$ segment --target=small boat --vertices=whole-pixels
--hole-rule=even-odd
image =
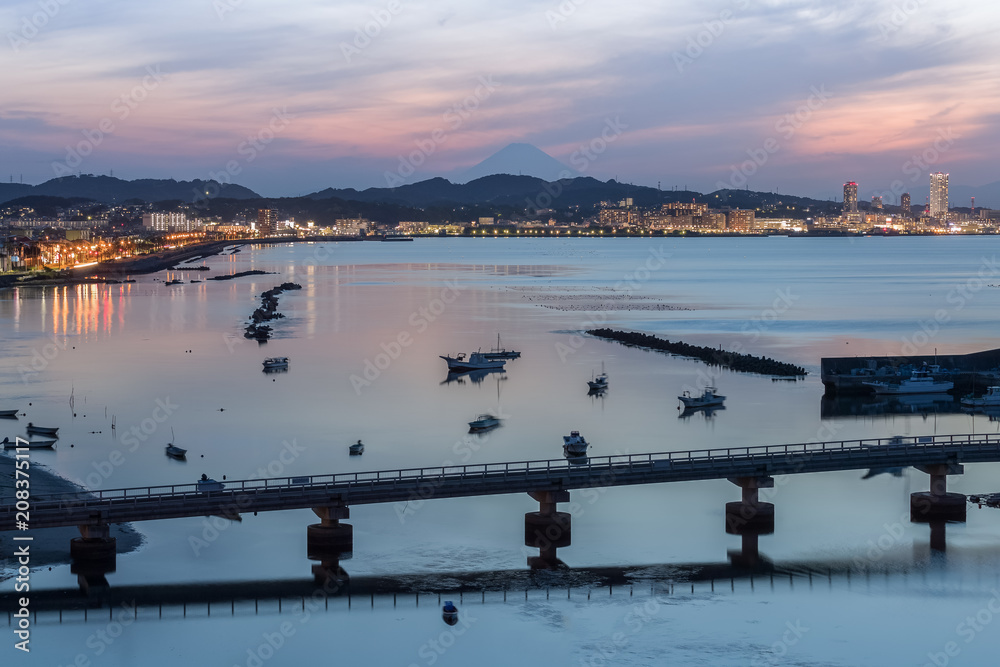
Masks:
[[[12,418],[16,418],[18,414],[17,408],[12,410],[0,410],[0,418],[5,418],[9,419]]]
[[[702,408],[713,406],[721,405],[726,397],[718,394],[716,387],[706,387],[700,396],[693,397],[689,391],[685,391],[678,398],[683,404],[685,409]]]
[[[51,449],[57,441],[54,439],[26,441],[22,439],[18,443],[18,440],[10,441],[9,438],[5,437],[2,442],[4,449],[24,448],[31,449]]]
[[[166,282],[164,284],[169,286],[170,285],[174,285],[183,284],[183,281],[178,279],[174,279]]]
[[[980,397],[974,397],[971,393],[961,399],[961,405],[967,407],[977,407],[1000,406],[1000,386],[991,386],[987,388],[987,393]],[[0,416],[4,416],[1,411]]]
[[[442,619],[449,625],[455,625],[458,620],[458,610],[452,601],[446,601],[442,607]]]
[[[930,369],[925,365],[920,369],[914,370],[909,378],[898,382],[863,382],[863,384],[872,388],[878,394],[898,395],[903,394],[919,394],[938,393],[950,391],[954,386],[954,382],[943,380],[935,380],[931,374],[938,367],[934,366]]]
[[[409,242],[414,241],[412,237],[400,235],[390,234],[385,234],[380,240],[383,242]]]
[[[224,489],[224,485],[223,483],[208,477],[203,473],[201,477],[197,482],[197,490],[200,492],[205,492],[220,491]]]
[[[597,392],[606,390],[608,387],[608,377],[605,371],[602,362],[602,372],[587,383],[591,391]]]
[[[273,357],[265,359],[263,362],[263,370],[288,369],[289,360],[288,357]]]
[[[486,353],[482,353],[484,358],[491,360],[501,360],[516,359],[520,358],[521,353],[519,351],[507,350],[501,347],[500,342],[500,336],[498,333],[497,342],[497,347]]]
[[[176,459],[184,459],[188,450],[176,446],[172,444],[167,444],[165,448],[166,455]]]
[[[364,450],[364,445],[360,439],[357,442],[349,446],[349,451],[350,455],[359,455],[363,454]]]
[[[501,420],[495,416],[487,413],[479,415],[475,420],[468,423],[470,432],[480,432],[490,430],[501,425]]]
[[[586,455],[589,445],[579,432],[574,430],[569,436],[563,436],[564,443],[563,447],[565,455],[576,456],[582,456]]]
[[[449,371],[466,371],[490,369],[500,369],[504,367],[505,359],[493,359],[487,358],[482,352],[473,352],[466,357],[466,353],[460,353],[455,357],[438,355],[447,362]]]
[[[29,422],[26,429],[28,434],[34,434],[52,436],[57,436],[58,427],[46,427],[36,426]]]

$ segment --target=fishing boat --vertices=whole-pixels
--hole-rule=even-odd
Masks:
[[[167,444],[165,448],[165,452],[167,456],[177,459],[184,459],[186,456],[187,450],[176,446],[172,444]]]
[[[455,625],[458,620],[458,610],[452,601],[445,601],[442,607],[442,619],[449,625]]]
[[[0,418],[16,418],[18,413],[17,408],[12,410],[0,410]]]
[[[586,454],[590,444],[581,436],[579,431],[573,430],[569,436],[563,436],[564,444],[563,446],[565,455],[576,456],[582,456]]]
[[[608,377],[604,369],[603,361],[601,373],[587,382],[591,391],[596,392],[605,391],[608,387]]]
[[[694,396],[688,391],[684,391],[678,398],[683,404],[685,410],[722,405],[726,397],[717,394],[717,388],[713,387],[706,387],[700,396]]]
[[[201,477],[197,482],[197,490],[200,492],[205,492],[220,491],[224,489],[224,485],[223,483],[208,477],[203,473]]]
[[[460,353],[455,357],[438,355],[447,362],[449,371],[454,372],[493,369],[502,369],[505,364],[505,359],[492,359],[488,358],[482,353],[477,351],[470,354],[467,357],[465,353]]]
[[[350,455],[359,455],[363,454],[364,450],[364,445],[360,439],[357,442],[349,446],[349,451]]]
[[[480,432],[490,430],[501,425],[501,420],[495,416],[487,413],[479,415],[475,420],[468,423],[470,432]]]
[[[26,430],[29,435],[33,434],[51,436],[57,436],[58,427],[46,427],[36,426],[29,421]]]
[[[39,440],[30,441],[21,439],[18,442],[18,438],[11,442],[6,436],[2,442],[4,449],[24,448],[31,449],[51,449],[57,441],[55,439]]]
[[[270,357],[272,358],[267,358],[262,362],[264,371],[272,370],[287,369],[288,367],[289,361],[288,357]]]
[[[486,359],[495,360],[500,359],[507,360],[520,358],[521,353],[519,351],[509,350],[502,348],[500,342],[500,336],[498,333],[497,340],[497,346],[489,352],[482,354]]]
[[[989,386],[986,393],[980,397],[976,397],[970,394],[961,399],[961,405],[967,407],[979,407],[1000,406],[1000,386]]]
[[[876,394],[890,395],[913,394],[925,394],[947,392],[954,388],[954,383],[946,380],[936,380],[931,373],[938,367],[934,366],[929,369],[926,365],[920,369],[914,370],[909,378],[896,382],[864,382],[863,384],[872,388]]]

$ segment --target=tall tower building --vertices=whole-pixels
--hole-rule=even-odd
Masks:
[[[938,172],[930,174],[930,193],[929,212],[931,217],[942,219],[947,217],[948,209],[948,188],[949,174]]]
[[[277,224],[277,211],[273,209],[258,209],[258,220],[257,227],[260,236],[268,236],[273,235],[276,230]]]
[[[902,209],[904,216],[909,217],[911,216],[911,198],[909,193],[903,193],[901,196],[900,205]]]
[[[878,195],[874,195],[872,198],[872,209],[877,209],[881,210],[883,207],[883,200],[882,196]]]
[[[857,202],[857,182],[849,182],[844,184],[844,188],[843,213],[855,213],[858,211]]]

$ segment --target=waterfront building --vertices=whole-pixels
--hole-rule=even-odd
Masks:
[[[932,218],[945,219],[948,213],[948,188],[949,174],[938,172],[930,174],[930,194],[929,213]]]
[[[842,209],[844,213],[855,213],[858,211],[857,202],[857,182],[848,182],[844,184],[844,194],[843,207]]]

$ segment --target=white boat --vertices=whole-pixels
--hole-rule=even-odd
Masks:
[[[438,355],[447,362],[449,371],[455,372],[466,371],[490,369],[502,369],[505,363],[505,359],[493,359],[487,358],[482,352],[473,352],[467,357],[465,353],[460,353],[455,357]]]
[[[604,369],[603,362],[602,365],[602,369],[601,373],[587,383],[591,391],[602,391],[608,389],[608,377]]]
[[[197,491],[202,492],[220,491],[224,489],[224,484],[206,476],[205,474],[202,474],[201,478],[197,483]]]
[[[442,619],[449,625],[455,625],[458,620],[458,608],[454,605],[452,601],[445,601],[442,610]]]
[[[938,393],[950,391],[954,386],[954,382],[943,380],[935,380],[926,366],[914,371],[908,379],[897,382],[864,382],[863,384],[872,388],[876,394],[892,395],[909,394],[921,394]]]
[[[287,369],[289,362],[288,357],[270,357],[272,358],[267,358],[262,362],[264,370]]]
[[[961,399],[961,405],[968,407],[977,407],[1000,406],[1000,386],[991,386],[987,388],[987,393],[980,397],[974,397],[971,393]]]
[[[483,357],[487,359],[494,360],[502,359],[503,360],[520,358],[520,351],[508,350],[501,347],[500,342],[500,336],[498,333],[497,342],[497,347],[487,353],[483,353]]]
[[[31,449],[44,449],[52,448],[57,441],[53,439],[28,441],[21,439],[19,443],[17,439],[12,441],[5,437],[2,442],[4,449],[24,448]]]
[[[685,409],[689,409],[702,408],[722,405],[726,397],[717,394],[717,388],[713,387],[706,387],[700,396],[692,396],[689,391],[684,391],[678,398],[683,404]]]
[[[26,429],[28,434],[35,434],[51,436],[57,436],[58,427],[46,427],[36,426],[29,422]]]
[[[165,448],[166,455],[176,459],[182,459],[186,457],[187,450],[176,446],[172,444],[167,444]]]
[[[359,455],[363,454],[364,450],[364,445],[360,439],[357,442],[349,446],[349,453],[352,455]]]
[[[479,415],[476,420],[468,422],[470,432],[486,431],[501,425],[501,420],[495,416],[487,413]]]
[[[581,456],[586,455],[589,445],[579,432],[574,430],[569,436],[563,436],[564,444],[563,446],[565,454],[573,456]]]

